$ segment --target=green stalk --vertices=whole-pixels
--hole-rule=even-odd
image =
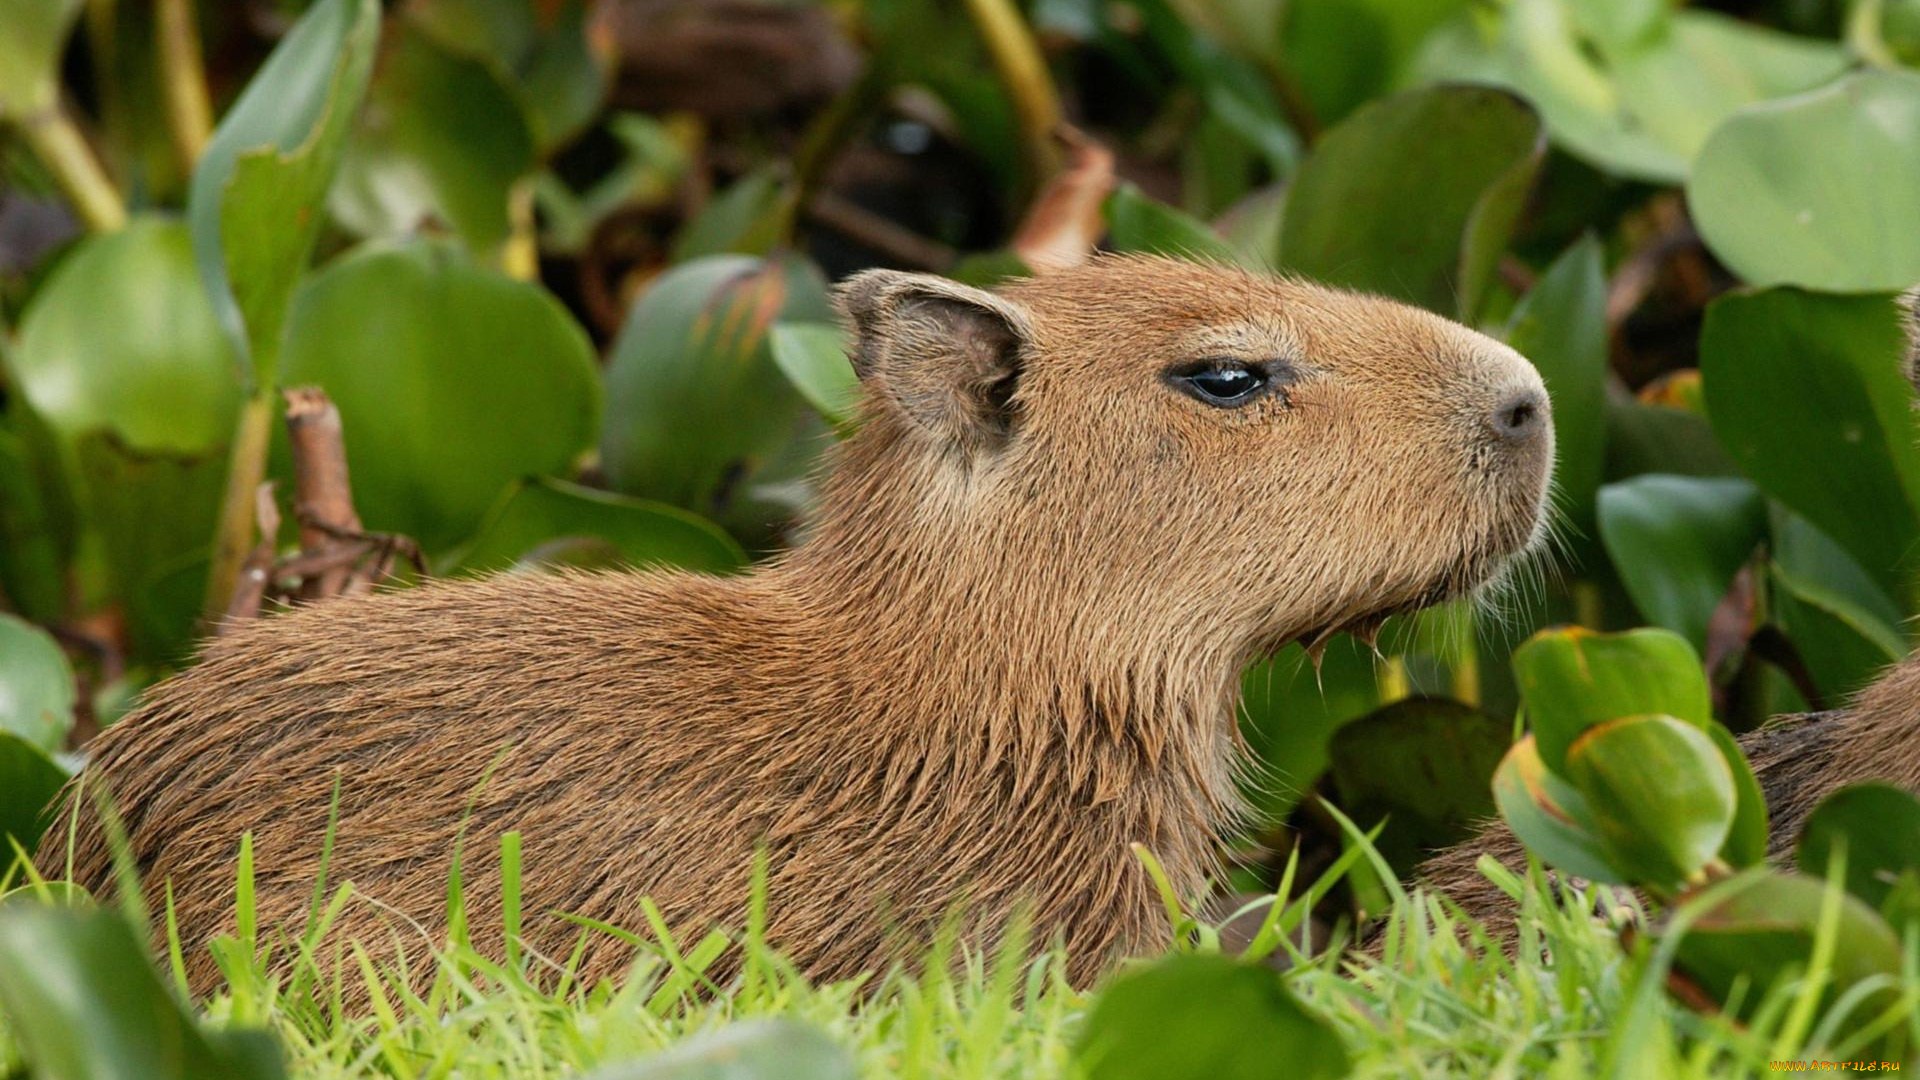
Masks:
[[[263,387],[255,389],[240,411],[229,459],[229,470],[216,531],[208,579],[204,612],[208,620],[218,620],[227,610],[244,563],[255,542],[255,492],[264,477],[275,403],[271,389]]]
[[[24,139],[48,169],[83,221],[93,232],[115,231],[126,223],[127,215],[124,199],[104,171],[82,133],[64,108],[57,105],[27,118],[19,125]]]
[[[1059,152],[1052,136],[1062,120],[1062,106],[1039,46],[1012,0],[966,0],[967,9],[981,34],[1014,107],[1036,184],[1052,176],[1059,169]]]
[[[184,172],[190,175],[212,132],[212,111],[208,94],[201,45],[192,0],[157,0],[155,43],[169,131]]]

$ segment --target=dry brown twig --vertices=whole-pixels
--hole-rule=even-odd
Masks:
[[[223,633],[257,615],[269,600],[312,602],[338,596],[362,595],[392,576],[400,558],[406,558],[420,575],[427,571],[419,548],[407,537],[365,532],[352,500],[340,413],[322,390],[306,386],[285,391],[285,414],[295,472],[294,518],[299,524],[300,551],[279,559],[277,543],[281,520],[271,481],[256,489],[256,522],[259,539],[244,564],[236,589],[218,631]]]
[[[1114,154],[1094,139],[1070,125],[1060,124],[1055,128],[1055,138],[1065,148],[1066,166],[1039,192],[1015,234],[1011,246],[1023,262],[1037,274],[1076,266],[1086,261],[1105,231],[1103,207],[1115,184]]]

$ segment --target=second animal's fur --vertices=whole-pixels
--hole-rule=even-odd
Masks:
[[[750,574],[726,579],[679,573],[492,577],[301,608],[236,631],[98,739],[84,779],[112,796],[151,898],[170,885],[195,987],[216,978],[205,943],[230,928],[237,839],[252,830],[261,926],[298,928],[306,913],[336,784],[339,820],[328,880],[355,886],[337,934],[424,947],[444,936],[447,872],[463,834],[462,885],[478,945],[500,949],[498,835],[523,833],[527,946],[564,959],[577,928],[554,911],[635,927],[646,896],[682,934],[741,925],[756,849],[766,852],[771,938],[817,977],[842,977],[912,955],[956,908],[979,944],[1024,908],[1043,939],[1064,939],[1078,979],[1166,934],[1159,903],[1128,845],[1143,842],[1189,894],[1213,871],[1214,838],[1235,819],[1236,699],[1241,668],[1263,652],[1475,589],[1535,538],[1553,453],[1539,376],[1509,348],[1433,315],[1380,299],[1162,259],[1111,258],[992,294],[933,278],[873,271],[842,288],[867,403],[860,431],[837,450],[808,543]],[[83,805],[72,853],[77,880],[97,890],[110,884],[108,836]],[[632,951],[596,934],[583,961],[588,977],[619,973]],[[53,871],[69,856],[66,829],[53,829],[39,857]]]

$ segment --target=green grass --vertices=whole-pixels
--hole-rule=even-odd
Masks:
[[[696,942],[673,939],[650,908],[642,914],[641,958],[621,985],[582,986],[569,977],[569,959],[518,954],[505,963],[468,948],[457,918],[450,944],[425,959],[429,970],[385,968],[365,949],[318,945],[328,922],[350,898],[350,886],[319,887],[308,934],[276,943],[253,927],[243,846],[238,936],[216,945],[227,985],[200,1010],[211,1026],[267,1027],[280,1038],[293,1077],[562,1077],[642,1057],[738,1021],[781,1017],[814,1027],[853,1055],[862,1076],[918,1078],[1075,1077],[1073,1049],[1094,996],[1065,984],[1059,952],[1010,946],[993,958],[938,948],[919,976],[898,968],[864,982],[813,985],[762,939],[763,906],[738,938],[743,963],[723,986],[710,983],[706,972],[732,941],[718,932]],[[1522,931],[1515,959],[1486,946],[1484,931],[1439,897],[1393,887],[1385,943],[1375,957],[1340,950],[1304,955],[1296,931],[1268,934],[1258,948],[1294,959],[1286,984],[1347,1043],[1357,1077],[1718,1077],[1766,1074],[1773,1059],[1868,1057],[1871,1040],[1893,1030],[1920,1046],[1920,941],[1909,937],[1902,985],[1871,1009],[1825,1004],[1818,972],[1768,989],[1748,1026],[1685,1008],[1665,991],[1666,957],[1647,935],[1623,948],[1618,927],[1644,916],[1630,893],[1552,885],[1538,870],[1523,880],[1489,864],[1487,871],[1517,898]],[[1216,936],[1171,905],[1170,950],[1213,949]],[[373,1006],[357,1016],[342,1007],[342,990],[355,983],[368,989]],[[19,1066],[20,1048],[0,1025],[0,1076]],[[1301,904],[1272,913],[1275,931],[1296,926]],[[159,963],[180,986],[178,949]],[[521,918],[509,874],[507,923]],[[456,865],[448,903],[462,904]]]

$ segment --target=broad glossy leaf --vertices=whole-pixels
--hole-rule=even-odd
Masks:
[[[1329,766],[1329,741],[1338,728],[1378,707],[1380,696],[1372,653],[1344,635],[1330,642],[1317,671],[1298,645],[1290,645],[1274,658],[1250,667],[1243,676],[1240,728],[1255,768],[1244,789],[1257,822],[1268,824],[1282,823]]]
[[[26,440],[0,428],[0,594],[11,608],[39,621],[52,622],[64,616],[66,608],[66,565],[71,539],[50,502],[46,472]]]
[[[1713,721],[1706,728],[1733,773],[1736,801],[1734,817],[1720,855],[1731,867],[1740,868],[1759,864],[1766,858],[1769,846],[1769,814],[1764,793],[1743,750],[1730,730],[1718,721]]]
[[[683,509],[548,478],[517,484],[505,495],[470,544],[463,548],[445,569],[446,573],[483,572],[508,569],[543,547],[570,540],[598,541],[610,549],[613,564],[637,567],[676,567],[722,574],[742,567],[747,559],[737,543],[719,527]]]
[[[1446,49],[1428,48],[1421,71],[1427,78],[1468,79],[1512,86],[1539,109],[1556,144],[1610,173],[1661,183],[1682,182],[1702,142],[1720,122],[1744,105],[1813,88],[1841,73],[1848,59],[1832,42],[1799,38],[1704,10],[1656,11],[1644,2],[1595,4],[1579,0],[1510,0],[1489,41],[1472,32],[1450,34]]]
[[[1770,568],[1774,590],[1769,599],[1776,619],[1791,638],[1821,692],[1833,703],[1862,688],[1889,664],[1907,653],[1900,607],[1847,550],[1803,518],[1774,503],[1772,548],[1775,557]]]
[[[369,91],[367,104],[347,143],[328,205],[338,220],[364,237],[413,233],[423,221],[436,220],[449,224],[484,261],[495,258],[510,234],[509,189],[535,166],[535,144],[519,103],[487,63],[449,51],[421,31],[404,26],[390,39]]]
[[[1699,476],[1741,476],[1740,468],[1729,456],[1705,418],[1687,410],[1629,400],[1608,400],[1605,408],[1606,426],[1604,479],[1626,479],[1649,472]]]
[[[823,287],[811,272],[748,256],[711,256],[680,265],[659,276],[636,301],[610,353],[607,421],[601,444],[602,463],[613,488],[723,517],[742,483],[792,441],[804,411],[804,401],[775,367],[767,338],[776,319],[827,318]]]
[[[1721,296],[1708,307],[1700,345],[1705,394],[1714,429],[1737,462],[1766,491],[1846,547],[1891,594],[1904,596],[1903,581],[1916,553],[1911,539],[1920,532],[1920,429],[1911,406],[1912,390],[1898,371],[1904,343],[1890,296],[1836,296],[1776,288]]]
[[[684,228],[674,244],[671,260],[678,262],[724,253],[765,255],[787,240],[793,217],[791,185],[770,168],[747,173],[709,201]]]
[[[1608,884],[1625,884],[1625,878],[1611,866],[1607,849],[1592,828],[1586,801],[1580,791],[1551,771],[1540,757],[1535,736],[1527,735],[1513,745],[1495,772],[1492,791],[1501,816],[1527,849],[1549,866],[1591,881]]]
[[[66,41],[83,6],[83,0],[0,0],[0,119],[20,120],[53,106],[58,100],[60,63]]]
[[[1470,706],[1447,699],[1416,697],[1391,703],[1336,730],[1329,744],[1331,771],[1343,807],[1357,822],[1369,826],[1384,816],[1392,818],[1376,845],[1396,867],[1408,868],[1433,851],[1464,838],[1494,810],[1489,785],[1510,744],[1512,725]]]
[[[1886,667],[1907,654],[1907,644],[1893,623],[1886,622],[1850,597],[1793,574],[1776,561],[1771,568],[1775,591],[1771,599],[1778,620],[1784,625],[1826,702],[1837,704],[1872,681]]]
[[[1897,290],[1920,281],[1920,231],[1893,224],[1920,220],[1920,185],[1892,179],[1920,175],[1920,72],[1867,69],[1808,94],[1749,107],[1720,125],[1701,151],[1687,186],[1688,205],[1704,240],[1720,260],[1746,280],[1757,285],[1790,284],[1831,291]]]
[[[1730,833],[1738,802],[1733,772],[1712,736],[1699,726],[1666,716],[1634,716],[1606,722],[1585,731],[1568,750],[1563,774],[1586,798],[1592,826],[1607,848],[1610,864],[1630,880],[1669,891],[1692,877],[1720,852]]]
[[[68,443],[92,432],[107,432],[134,452],[197,455],[225,446],[230,437],[241,395],[234,351],[222,332],[196,273],[191,239],[184,224],[144,218],[114,233],[86,239],[63,261],[34,298],[22,322],[18,343],[7,355],[13,379],[38,414]]]
[[[1834,849],[1844,847],[1846,874],[1845,883],[1848,891],[1875,908],[1881,908],[1893,893],[1895,882],[1904,874],[1920,871],[1920,802],[1912,793],[1890,784],[1874,782],[1849,785],[1826,797],[1808,816],[1795,852],[1795,863],[1802,873],[1815,877],[1825,877]]]
[[[1469,7],[1468,0],[1289,0],[1273,24],[1280,31],[1277,53],[1322,124],[1335,122],[1357,106],[1402,84],[1404,69],[1429,32],[1444,21]]]
[[[483,61],[506,77],[523,105],[541,148],[550,150],[569,140],[597,114],[609,84],[611,42],[596,36],[590,28],[592,0],[559,0],[535,5],[521,0],[416,0],[407,7],[409,21],[432,34],[443,46]]]
[[[1739,569],[1748,561],[1767,534],[1766,504],[1756,487],[1741,479],[1712,479],[1651,474],[1602,487],[1597,502],[1599,531],[1609,556],[1640,613],[1651,623],[1683,635],[1697,652],[1705,653],[1708,623]]]
[[[1340,1036],[1329,1024],[1300,1006],[1286,988],[1279,973],[1263,965],[1248,965],[1218,954],[1174,955],[1112,980],[1094,1001],[1075,1052],[1088,1080],[1157,1080],[1177,1076],[1203,1076],[1213,1080],[1332,1080],[1349,1072],[1349,1058]]]
[[[0,906],[0,1005],[26,1059],[34,1064],[36,1075],[72,1080],[206,1080],[274,1080],[285,1075],[277,1042],[266,1031],[206,1031],[193,1021],[162,983],[142,943],[119,911],[87,907],[53,906],[17,898]]]
[[[631,1063],[611,1066],[591,1073],[586,1080],[853,1080],[858,1075],[851,1055],[818,1029],[794,1020],[779,1018],[735,1022],[718,1030],[699,1034],[665,1051]]]
[[[340,409],[356,505],[368,529],[410,534],[430,552],[443,552],[472,535],[508,483],[528,477],[564,473],[594,441],[600,405],[600,382],[586,334],[559,303],[541,288],[480,268],[448,244],[419,241],[400,246],[362,248],[320,270],[304,288],[292,313],[281,378],[287,385],[318,384]]]
[[[74,676],[66,656],[52,636],[16,616],[0,613],[0,731],[8,732],[47,752],[58,751],[72,725],[75,696]]]
[[[1709,686],[1697,656],[1684,638],[1664,629],[1644,628],[1615,633],[1597,633],[1576,626],[1542,631],[1513,651],[1512,665],[1528,721],[1539,741],[1540,755],[1550,768],[1561,770],[1569,745],[1590,727],[1620,718],[1648,714],[1665,714],[1702,728],[1712,719]]]
[[[1695,163],[1710,135],[1743,106],[1820,86],[1846,69],[1846,54],[1832,42],[1787,34],[1710,11],[1680,11],[1673,14],[1666,33],[1650,32],[1638,46],[1623,47],[1616,52],[1611,71],[1624,113],[1680,160]]]
[[[322,223],[322,208],[351,120],[365,93],[380,21],[378,0],[317,0],[277,47],[221,121],[198,163],[191,185],[188,212],[197,263],[219,318],[239,352],[250,360],[252,378],[270,384],[287,310]]]
[[[822,416],[838,427],[852,422],[861,397],[861,387],[847,355],[845,337],[839,325],[820,322],[777,323],[771,330],[771,354],[775,363],[792,384]]]
[[[1811,960],[1827,886],[1821,879],[1788,873],[1767,873],[1757,876],[1752,883],[1699,916],[1678,944],[1674,969],[1718,1001],[1725,1002],[1739,980],[1750,983],[1742,1015],[1746,1015],[1781,977],[1794,968],[1805,972]],[[1829,1001],[1866,977],[1898,975],[1902,948],[1892,928],[1864,902],[1844,892],[1840,898],[1838,931],[1828,973],[1830,981],[1822,999]],[[1857,1020],[1873,1015],[1879,1008],[1870,1002],[1854,1015]]]
[[[1545,382],[1552,401],[1555,450],[1555,485],[1576,531],[1592,535],[1593,507],[1604,464],[1605,434],[1605,381],[1607,373],[1606,279],[1600,241],[1588,233],[1562,253],[1520,301],[1507,325],[1506,342],[1533,362]]]
[[[137,658],[170,664],[183,662],[196,638],[209,550],[209,524],[217,512],[227,467],[221,451],[191,457],[133,452],[107,434],[93,434],[81,439],[76,450],[81,514],[99,537],[107,571],[106,597],[124,605],[131,641]]]
[[[1220,235],[1203,222],[1172,206],[1156,201],[1132,184],[1123,182],[1116,186],[1106,201],[1109,241],[1114,250],[1157,254],[1229,264],[1239,261],[1237,253]]]
[[[1285,268],[1331,283],[1395,296],[1448,315],[1474,312],[1546,149],[1543,130],[1531,108],[1508,92],[1488,87],[1450,86],[1409,92],[1369,104],[1326,133],[1292,182],[1282,225],[1281,262]]]
[[[0,731],[0,876],[14,861],[9,837],[18,842],[25,851],[33,852],[47,821],[43,815],[68,777],[68,773],[43,750],[7,731]]]

